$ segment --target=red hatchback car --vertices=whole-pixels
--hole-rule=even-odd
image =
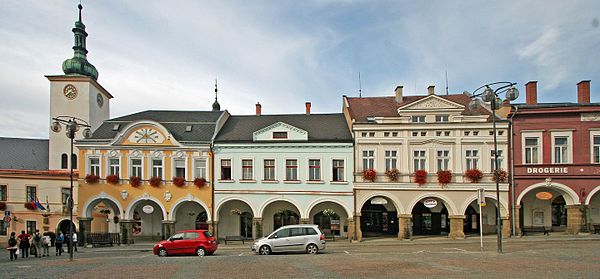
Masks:
[[[185,230],[176,233],[166,240],[156,243],[153,250],[154,254],[162,257],[170,255],[187,254],[195,254],[199,256],[212,255],[217,250],[218,246],[216,239],[208,230]]]

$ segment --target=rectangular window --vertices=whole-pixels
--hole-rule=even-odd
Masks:
[[[155,177],[163,177],[163,164],[162,159],[153,159],[152,162],[152,176]]]
[[[554,162],[555,164],[559,164],[568,163],[568,137],[567,137],[560,136],[554,137]]]
[[[539,142],[538,144],[539,139],[537,138],[525,138],[525,164],[537,164],[538,162]]]
[[[130,176],[134,176],[142,178],[142,159],[131,159],[131,172]]]
[[[68,199],[70,195],[70,188],[61,188],[61,200],[63,207],[66,207],[67,205]]]
[[[345,181],[344,174],[344,160],[333,160],[332,162],[333,170],[332,181],[336,181],[338,182]]]
[[[264,162],[264,180],[273,181],[275,180],[275,160],[273,159],[265,159]]]
[[[445,131],[444,134],[446,136],[450,136],[450,131]]]
[[[7,234],[7,229],[8,224],[5,225],[4,221],[1,218],[0,221],[0,236],[6,236]]]
[[[225,160],[221,160],[221,180],[230,180],[232,179],[231,166],[231,160],[229,159],[223,159]]]
[[[111,175],[115,175],[119,176],[120,174],[120,160],[117,158],[110,158],[109,161],[109,174]]]
[[[503,165],[503,161],[504,159],[503,154],[503,150],[498,150],[498,169],[501,169]],[[491,150],[490,154],[491,162],[490,166],[492,167],[491,171],[495,170],[495,161],[494,154],[495,154],[494,150]]]
[[[289,181],[297,181],[298,179],[298,171],[297,166],[298,168],[297,160],[295,159],[287,159],[286,162],[286,180]]]
[[[28,202],[37,200],[37,188],[34,186],[26,186],[26,201]]]
[[[436,122],[448,122],[449,120],[449,116],[447,115],[436,115]]]
[[[375,132],[369,132],[369,137],[375,137]]]
[[[426,151],[424,150],[414,150],[413,153],[413,171],[420,170],[425,170],[426,168]]]
[[[93,174],[99,176],[100,176],[100,158],[96,157],[91,157],[93,158],[89,158],[89,174]]]
[[[397,151],[395,150],[388,150],[386,151],[385,152],[385,157],[386,171],[392,170],[393,169],[397,169]]]
[[[425,116],[412,116],[412,122],[415,123],[424,123],[425,121]]]
[[[320,181],[321,179],[321,169],[320,160],[318,159],[310,159],[309,162],[309,180],[312,181]]]
[[[253,161],[248,159],[244,159],[243,161],[242,159],[242,180],[253,180]]]
[[[273,132],[273,139],[287,139],[288,137],[288,133],[286,132]]]
[[[593,163],[600,163],[600,135],[594,135],[593,138]]]
[[[28,220],[26,223],[27,233],[30,234],[36,233],[35,232],[37,228],[36,221],[32,221]]]
[[[181,177],[185,178],[186,173],[185,160],[186,159],[176,159],[174,160],[175,176],[177,177]]]
[[[375,159],[373,150],[364,150],[363,152],[362,150],[363,164],[363,169],[373,169],[374,167],[374,161]]]
[[[395,137],[399,136],[398,135],[398,132],[392,132],[392,136]]]
[[[206,173],[206,168],[207,168],[205,159],[195,159],[194,162],[194,178],[207,178]]]
[[[437,171],[448,170],[449,168],[450,155],[449,157],[450,150],[438,150],[437,153]]]
[[[478,165],[479,157],[478,150],[466,150],[465,159],[466,157],[466,170],[477,169],[478,169]]]
[[[7,201],[7,185],[0,185],[0,201]]]

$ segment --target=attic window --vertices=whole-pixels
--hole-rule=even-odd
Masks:
[[[425,116],[412,116],[412,122],[415,123],[425,123]]]
[[[367,119],[368,122],[375,122],[375,117],[371,116],[368,116]]]
[[[112,130],[114,131],[118,131],[120,128],[120,124],[114,124]]]
[[[187,125],[185,129],[186,132],[191,132],[192,130],[192,125]]]
[[[288,137],[288,133],[286,132],[273,132],[273,139],[287,139]]]

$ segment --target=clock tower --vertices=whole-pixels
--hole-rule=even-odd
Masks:
[[[109,100],[114,97],[97,82],[98,71],[87,59],[86,39],[88,35],[82,20],[82,5],[78,5],[79,11],[79,16],[72,31],[74,35],[74,56],[64,61],[62,67],[64,75],[51,75],[45,76],[50,82],[50,112],[49,127],[52,122],[52,118],[59,116],[70,116],[86,121],[93,131],[99,127],[103,121],[109,119]],[[65,129],[58,133],[49,130],[49,169],[69,169],[70,158],[70,140],[65,134]],[[83,138],[79,131],[76,135],[75,140]],[[76,160],[73,168],[77,169]],[[73,154],[78,154],[76,149]]]

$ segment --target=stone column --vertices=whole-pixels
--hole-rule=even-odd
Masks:
[[[163,240],[168,238],[175,233],[174,222],[175,221],[167,220],[162,220],[162,238]]]
[[[515,226],[515,230],[514,235],[517,236],[522,236],[522,234],[520,222],[520,213],[521,207],[520,205],[516,205],[515,208],[515,216],[512,216],[513,220],[514,218]]]
[[[398,239],[402,240],[403,239],[412,239],[412,215],[410,214],[398,214],[399,226]]]
[[[256,239],[262,237],[263,237],[263,224],[262,218],[253,218],[253,227],[252,225],[253,231],[253,235],[254,239]]]
[[[361,227],[361,222],[360,217],[361,219],[360,213],[357,213],[354,218],[355,218],[356,228],[357,239],[358,241],[362,241],[362,233],[360,225]]]
[[[465,238],[464,231],[464,222],[465,216],[463,215],[451,215],[453,216],[449,216],[450,222],[450,231],[449,236],[451,239],[455,239],[460,238],[458,239],[463,239]]]
[[[584,224],[583,207],[579,205],[568,205],[566,206],[567,212],[567,228],[566,232],[569,234],[574,234],[572,235],[578,234],[581,230],[582,225]]]
[[[507,217],[501,217],[502,223],[502,237],[505,238],[510,238],[511,232],[511,223],[509,218]]]
[[[353,218],[349,218],[346,220],[347,228],[347,236],[349,241],[352,241],[354,238],[354,233],[355,227],[354,229],[355,223],[354,225],[354,220]]]
[[[79,221],[78,244],[81,246],[85,246],[87,239],[87,234],[92,232],[91,231],[91,224],[92,218],[85,218],[81,217],[83,218],[79,218],[78,217]]]
[[[216,239],[218,239],[219,234],[218,229],[218,221],[211,221],[213,222],[209,222],[209,231],[211,231]]]
[[[121,242],[124,244],[132,244],[134,243],[133,238],[133,225],[135,221],[133,220],[122,220],[124,219],[120,220],[121,226]]]
[[[301,218],[300,220],[300,224],[310,224],[310,219],[308,218]]]

